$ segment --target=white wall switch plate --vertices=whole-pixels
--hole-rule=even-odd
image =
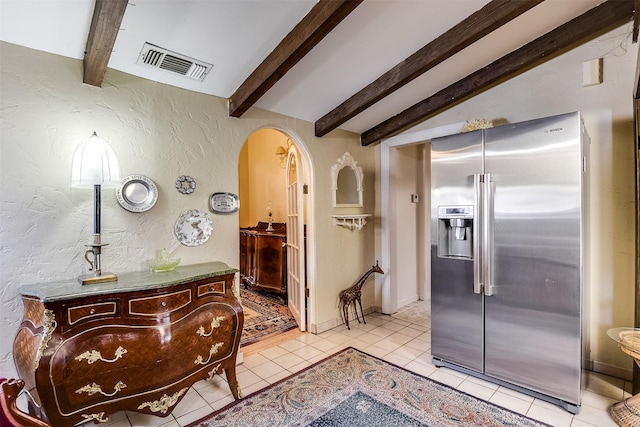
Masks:
[[[583,87],[585,87],[602,84],[603,80],[603,58],[598,58],[593,60],[584,62],[583,65]]]

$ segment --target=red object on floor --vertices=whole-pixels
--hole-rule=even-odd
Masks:
[[[48,423],[21,411],[16,405],[16,400],[20,392],[24,386],[24,381],[20,379],[12,379],[0,378],[0,427],[51,427]]]

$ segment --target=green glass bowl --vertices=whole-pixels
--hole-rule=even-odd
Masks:
[[[166,259],[161,259],[163,260],[155,259],[147,260],[147,264],[153,272],[165,272],[172,271],[178,266],[180,262],[180,258],[170,258]]]

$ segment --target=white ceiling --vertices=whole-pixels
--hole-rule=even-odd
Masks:
[[[229,98],[256,67],[315,5],[316,0],[130,0],[108,66],[133,75],[199,92]],[[486,4],[490,0],[365,0],[254,105],[261,108],[313,122],[320,118],[392,67]],[[599,4],[603,0],[547,0],[421,76],[344,124],[341,128],[361,133],[456,81]],[[94,0],[0,0],[0,40],[72,58],[82,59],[93,11]],[[214,65],[213,69],[202,82],[135,64],[145,41]]]

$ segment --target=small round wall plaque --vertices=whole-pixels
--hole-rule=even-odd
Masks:
[[[193,193],[196,187],[196,183],[194,179],[189,176],[182,175],[178,177],[176,181],[175,186],[178,191],[183,194],[189,194]]]

